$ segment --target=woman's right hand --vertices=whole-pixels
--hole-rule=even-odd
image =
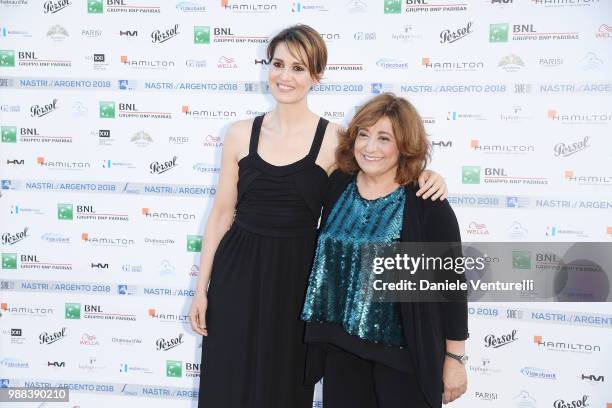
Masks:
[[[190,309],[189,314],[189,318],[191,325],[193,331],[201,335],[206,336],[208,335],[208,332],[206,324],[206,314],[208,302],[206,293],[201,293],[194,296]]]

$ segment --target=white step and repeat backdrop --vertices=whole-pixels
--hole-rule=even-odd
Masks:
[[[198,377],[207,373],[200,364],[201,340],[190,331],[186,316],[198,271],[201,237],[214,194],[224,133],[231,121],[260,114],[273,106],[266,88],[265,42],[270,35],[292,23],[303,22],[314,26],[328,43],[330,58],[324,81],[313,89],[309,101],[314,112],[345,125],[358,105],[379,92],[392,91],[413,101],[425,119],[435,151],[431,167],[446,177],[465,241],[612,241],[612,3],[608,0],[354,0],[320,1],[30,0],[0,0],[1,251],[0,290],[0,387],[62,385],[72,388],[71,402],[52,405],[60,407],[196,406]],[[605,303],[470,304],[469,391],[454,407],[610,407],[612,402],[612,307]],[[26,402],[18,406],[52,406]],[[492,338],[505,338],[501,348]],[[318,393],[313,406],[323,406]]]

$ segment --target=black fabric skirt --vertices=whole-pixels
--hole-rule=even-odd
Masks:
[[[199,408],[312,408],[314,385],[304,385],[304,373],[306,358],[306,347],[303,341],[305,324],[299,318],[302,308],[316,242],[316,232],[300,237],[271,237],[251,232],[235,223],[221,241],[214,258],[208,297],[207,324],[209,335],[203,337],[201,374],[199,394]]]

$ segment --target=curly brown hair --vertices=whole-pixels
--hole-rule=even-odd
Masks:
[[[336,150],[336,159],[338,167],[341,171],[355,175],[360,169],[356,160],[354,149],[356,137],[361,129],[368,128],[377,123],[382,117],[386,117],[390,120],[399,152],[399,159],[396,177],[396,182],[401,185],[406,185],[412,182],[416,182],[421,172],[425,169],[430,157],[430,146],[422,120],[415,107],[405,99],[397,96],[392,93],[383,93],[371,99],[359,108],[346,129],[340,133],[339,145]]]

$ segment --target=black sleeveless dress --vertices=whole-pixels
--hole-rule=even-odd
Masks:
[[[239,161],[238,196],[234,223],[222,239],[214,256],[208,296],[207,324],[209,335],[203,337],[199,408],[312,408],[313,386],[303,385],[306,354],[306,347],[303,342],[304,323],[299,319],[316,244],[316,231],[328,178],[326,172],[315,163],[328,122],[320,118],[311,149],[306,157],[289,165],[274,166],[264,160],[256,153],[263,116],[254,119],[250,142],[249,154]]]

